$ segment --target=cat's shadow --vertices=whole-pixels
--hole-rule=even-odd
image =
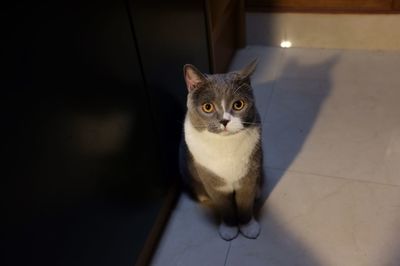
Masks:
[[[332,83],[331,77],[332,71],[338,60],[338,56],[333,56],[315,64],[301,64],[295,59],[288,60],[281,70],[279,75],[272,81],[255,85],[255,90],[261,90],[269,88],[272,90],[267,100],[257,98],[257,92],[255,92],[256,101],[258,105],[264,108],[258,108],[266,111],[261,114],[262,120],[263,136],[262,136],[264,160],[263,164],[264,178],[262,183],[261,194],[256,203],[256,216],[261,220],[265,214],[262,209],[274,189],[299,155],[315,124],[324,103],[331,93]]]

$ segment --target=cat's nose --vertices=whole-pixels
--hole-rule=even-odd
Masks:
[[[223,119],[219,121],[221,122],[220,123],[225,127],[226,127],[226,126],[229,122],[231,120]]]

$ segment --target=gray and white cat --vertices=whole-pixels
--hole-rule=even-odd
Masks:
[[[232,240],[238,235],[239,231],[247,238],[256,238],[260,232],[260,227],[253,214],[254,203],[256,196],[259,191],[262,174],[261,128],[259,115],[255,107],[254,99],[249,76],[255,71],[256,61],[254,61],[241,70],[224,74],[205,75],[191,65],[184,65],[184,76],[188,90],[187,105],[187,111],[184,124],[184,140],[181,144],[181,158],[183,174],[187,178],[186,182],[199,201],[210,200],[222,219],[218,231],[224,240]]]

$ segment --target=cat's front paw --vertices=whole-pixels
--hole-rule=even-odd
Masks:
[[[248,223],[244,225],[240,225],[240,231],[244,236],[248,238],[253,239],[257,238],[260,233],[260,226],[258,222],[253,218],[252,218],[249,223]]]
[[[222,238],[227,241],[229,241],[237,237],[239,230],[237,226],[229,226],[224,223],[221,223],[219,227],[219,233]]]

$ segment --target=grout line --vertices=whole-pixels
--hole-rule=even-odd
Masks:
[[[228,257],[230,252],[232,240],[231,242],[230,240],[229,244],[225,259],[224,264],[224,266],[228,265],[227,264]]]
[[[383,183],[372,181],[363,180],[350,178],[346,177],[338,176],[326,175],[309,172],[294,170],[287,170],[282,168],[276,167],[270,167],[266,166],[267,169],[276,170],[295,173],[312,175],[321,177],[330,178],[339,179],[356,182],[363,183],[378,185],[394,187],[400,187],[400,185]]]

